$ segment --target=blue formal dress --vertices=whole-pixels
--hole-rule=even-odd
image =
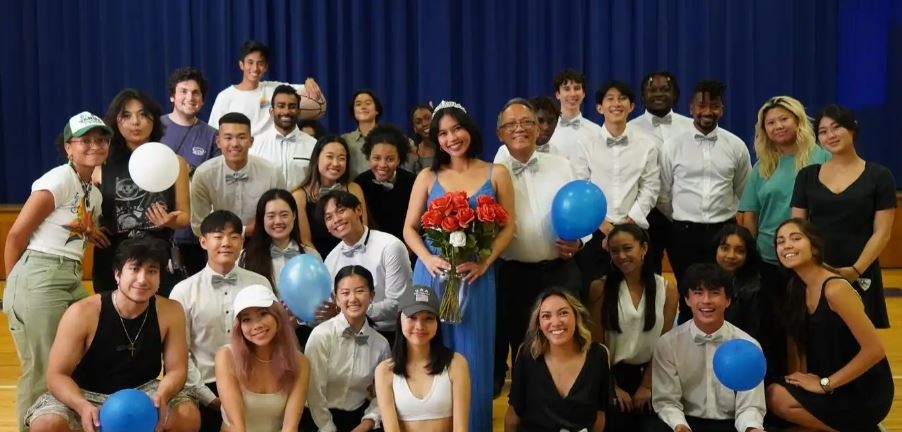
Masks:
[[[469,363],[471,387],[471,403],[469,415],[469,431],[492,431],[493,374],[496,288],[494,264],[470,286],[468,304],[464,310],[461,323],[452,325],[442,324],[443,339],[446,345],[466,358]],[[414,285],[431,286],[433,278],[423,263],[417,260],[413,275]],[[475,208],[477,197],[481,195],[496,196],[492,185],[490,168],[488,177],[481,187],[469,199],[470,206]],[[427,206],[433,200],[447,193],[436,178],[427,199]],[[427,246],[433,254],[439,253],[427,241]]]

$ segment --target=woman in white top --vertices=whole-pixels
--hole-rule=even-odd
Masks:
[[[10,230],[6,239],[4,255],[7,284],[3,297],[3,312],[7,314],[9,329],[14,339],[23,371],[17,385],[18,417],[20,430],[24,430],[21,423],[26,411],[39,396],[46,391],[45,373],[49,352],[61,317],[67,306],[87,296],[80,283],[82,274],[81,264],[88,239],[106,246],[107,238],[95,228],[101,204],[101,193],[91,182],[92,171],[107,159],[112,131],[95,115],[85,112],[72,117],[66,124],[60,140],[60,150],[68,159],[68,163],[52,169],[32,184],[32,191]]]
[[[399,300],[399,309],[397,326],[404,338],[396,338],[391,358],[381,363],[376,370],[376,392],[385,432],[417,431],[428,432],[459,432],[467,430],[470,399],[470,380],[467,359],[443,345],[438,316],[439,302],[434,292],[429,287],[417,286],[411,290],[407,290]]]
[[[234,300],[235,321],[231,333],[231,343],[218,350],[215,360],[216,381],[223,414],[223,430],[231,432],[254,432],[297,431],[306,397],[310,375],[310,368],[307,360],[299,351],[287,314],[270,289],[262,285],[251,285],[239,291]]]
[[[678,295],[676,288],[661,276],[654,273],[654,263],[645,259],[649,246],[649,239],[646,231],[634,224],[625,224],[614,227],[608,237],[608,248],[613,264],[605,278],[594,281],[590,288],[590,310],[597,325],[593,327],[593,340],[607,344],[610,350],[616,403],[607,414],[608,430],[638,430],[644,416],[654,417],[651,407],[651,372],[650,363],[658,337],[672,328],[677,307]]]

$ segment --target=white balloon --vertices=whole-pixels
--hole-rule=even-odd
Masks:
[[[149,142],[139,146],[132,154],[129,163],[129,172],[134,183],[142,189],[149,192],[161,192],[171,187],[177,179],[180,169],[176,154],[167,145],[157,142]]]

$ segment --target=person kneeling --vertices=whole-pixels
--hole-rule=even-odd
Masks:
[[[93,432],[100,429],[99,408],[111,394],[123,389],[136,388],[147,394],[159,410],[157,430],[176,431],[198,431],[200,422],[198,409],[183,388],[186,378],[188,361],[185,316],[179,303],[156,295],[160,284],[160,274],[168,259],[168,243],[158,239],[126,240],[119,247],[114,258],[114,275],[118,286],[116,290],[94,295],[75,303],[66,310],[60,322],[50,353],[47,375],[48,392],[41,396],[28,411],[25,421],[32,432],[49,431],[78,431]],[[157,379],[161,370],[161,360],[165,373],[162,379]]]

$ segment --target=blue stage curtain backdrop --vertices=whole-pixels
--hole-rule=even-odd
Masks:
[[[358,0],[230,0],[6,0],[0,19],[0,42],[4,59],[0,65],[0,145],[3,157],[0,202],[24,202],[32,182],[47,169],[63,161],[52,142],[70,116],[84,109],[102,115],[113,96],[123,87],[134,87],[152,94],[167,113],[171,108],[165,80],[176,67],[193,66],[202,69],[210,83],[201,117],[206,120],[217,92],[239,81],[238,49],[246,39],[259,39],[273,48],[267,79],[299,83],[314,76],[330,101],[323,121],[330,131],[342,133],[355,128],[348,101],[355,89],[372,88],[385,104],[382,119],[408,129],[410,108],[417,103],[453,99],[464,104],[482,127],[486,142],[484,156],[490,160],[499,144],[494,132],[497,112],[510,97],[553,94],[552,77],[566,66],[584,71],[589,83],[583,114],[598,122],[593,93],[604,81],[621,78],[638,89],[643,74],[665,68],[676,75],[682,91],[677,110],[685,114],[694,82],[710,77],[728,83],[724,125],[751,144],[757,108],[771,95],[788,94],[803,100],[812,115],[823,105],[839,100],[862,111],[862,145],[866,156],[890,166],[899,178],[902,173],[902,151],[890,126],[902,124],[900,85],[902,53],[899,1],[881,0],[860,3],[854,0],[758,0],[754,1],[652,0],[618,1],[586,0]],[[643,111],[638,99],[634,117]]]

